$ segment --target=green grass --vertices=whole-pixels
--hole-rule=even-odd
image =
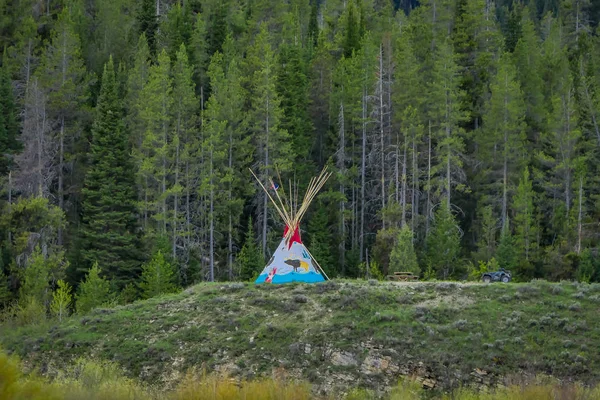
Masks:
[[[50,375],[82,356],[114,361],[123,368],[127,376],[167,387],[177,385],[189,367],[205,367],[208,371],[225,369],[232,377],[247,378],[270,375],[274,368],[281,368],[296,378],[312,383],[326,392],[357,386],[378,391],[395,385],[399,376],[408,375],[432,379],[438,392],[468,386],[494,385],[520,373],[532,376],[541,374],[588,384],[600,383],[600,285],[563,282],[555,284],[542,281],[520,284],[463,284],[443,282],[396,284],[389,282],[336,281],[312,285],[201,284],[183,292],[109,309],[97,309],[84,316],[73,316],[62,323],[46,322],[38,326],[17,327],[9,325],[0,327],[0,343],[7,351],[19,355],[29,369],[38,368]],[[476,369],[486,372],[482,377],[473,373]]]

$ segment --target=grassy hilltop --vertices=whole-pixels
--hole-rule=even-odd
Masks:
[[[396,384],[400,376],[414,376],[426,387],[442,390],[468,385],[493,385],[511,377],[527,375],[550,375],[562,379],[593,383],[600,382],[600,285],[565,282],[554,284],[543,281],[521,284],[463,284],[444,282],[411,283],[331,281],[321,284],[260,285],[236,283],[200,284],[177,294],[152,299],[110,309],[98,309],[87,315],[70,317],[66,322],[19,328],[5,326],[0,328],[0,345],[21,357],[28,368],[37,368],[49,375],[66,367],[81,356],[117,362],[130,376],[168,388],[174,387],[191,367],[204,367],[209,371],[222,371],[236,377],[249,378],[276,373],[310,382],[323,394],[358,386],[380,390]]]

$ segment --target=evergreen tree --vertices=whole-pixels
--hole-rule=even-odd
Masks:
[[[188,260],[191,255],[193,231],[193,210],[198,184],[199,167],[196,159],[200,145],[196,132],[198,120],[197,116],[198,106],[193,79],[193,69],[189,63],[185,46],[182,43],[176,54],[176,60],[173,70],[172,115],[173,125],[173,133],[171,151],[171,157],[173,161],[170,177],[173,183],[169,193],[173,196],[170,233],[171,239],[171,248],[169,252],[173,260],[177,260],[178,254],[183,259]],[[181,263],[179,274],[182,283],[188,282],[190,278],[186,263]]]
[[[396,244],[393,249],[390,256],[390,264],[389,271],[390,273],[395,272],[406,271],[411,272],[416,275],[420,275],[420,269],[418,264],[417,257],[414,247],[413,231],[406,225],[400,229],[397,237]]]
[[[253,144],[256,150],[255,163],[259,168],[259,177],[266,181],[268,177],[274,176],[274,165],[282,172],[288,172],[294,159],[288,132],[281,127],[282,113],[280,105],[280,98],[276,91],[277,76],[276,71],[275,56],[269,41],[269,34],[265,24],[263,24],[254,44],[248,52],[247,63],[248,72],[252,71],[252,78],[249,95],[250,103],[250,108],[247,115],[249,132],[252,136]],[[265,256],[267,252],[268,204],[267,196],[263,192],[260,196],[259,214],[261,219],[262,252]]]
[[[0,65],[0,176],[4,176],[11,168],[12,162],[11,157],[21,148],[18,138],[17,109],[14,98],[9,71],[8,60],[4,51],[1,67]]]
[[[171,264],[167,261],[161,251],[158,251],[149,262],[142,267],[142,280],[139,286],[142,291],[144,298],[151,298],[163,294],[172,293],[177,291],[177,287],[175,283],[176,279],[175,271]]]
[[[39,304],[46,307],[49,299],[50,266],[45,257],[42,253],[39,246],[37,246],[28,261],[26,267],[22,273],[21,280],[21,285],[19,291],[19,297],[20,301],[25,302],[29,299],[34,299]]]
[[[517,254],[520,260],[525,261],[521,263],[525,267],[531,260],[536,258],[536,247],[538,234],[535,222],[535,217],[536,213],[534,205],[534,194],[528,168],[525,168],[522,177],[519,182],[513,201],[515,238],[515,245]],[[521,275],[525,276],[530,275],[532,271],[520,271]]]
[[[285,44],[280,47],[278,58],[279,66],[277,73],[277,92],[281,100],[280,105],[282,112],[280,127],[288,132],[295,157],[294,163],[297,174],[302,177],[310,174],[310,167],[309,154],[312,146],[313,128],[308,115],[309,95],[308,88],[307,67],[304,59],[303,48],[299,45]],[[297,107],[300,103],[303,107]]]
[[[433,185],[438,198],[444,198],[449,209],[451,202],[451,197],[454,189],[461,191],[465,191],[464,173],[462,169],[463,162],[461,156],[465,149],[464,144],[464,131],[459,124],[464,121],[465,116],[461,100],[463,93],[459,88],[459,73],[451,43],[441,43],[435,54],[435,60],[431,83],[428,90],[429,97],[427,106],[430,111],[429,116],[433,132],[432,136],[435,140],[435,155],[436,161],[432,168],[433,180]]]
[[[430,234],[427,239],[427,252],[429,265],[433,268],[437,275],[445,279],[452,275],[457,262],[460,250],[460,231],[454,216],[451,211],[447,201],[443,200],[435,214],[434,226]]]
[[[96,261],[103,267],[103,273],[121,287],[138,278],[141,258],[140,243],[137,234],[135,183],[127,136],[123,125],[123,111],[112,59],[105,66],[102,81],[102,85],[96,108],[96,114],[92,130],[92,137],[90,149],[90,164],[84,182],[82,209],[82,241],[81,252],[86,264],[79,267],[78,271],[80,275]]]
[[[220,192],[219,187],[224,175],[227,156],[227,148],[226,127],[228,121],[222,118],[223,114],[222,110],[226,103],[226,88],[222,54],[217,52],[212,57],[208,72],[211,83],[212,92],[207,104],[206,117],[205,139],[203,143],[203,149],[206,159],[205,175],[200,189],[202,193],[208,200],[208,211],[209,259],[209,281],[214,281],[215,249],[215,232],[219,227],[215,225],[218,221],[217,209],[220,202],[218,195]]]
[[[9,288],[9,283],[6,275],[3,270],[0,270],[0,309],[2,309],[8,305],[11,301],[13,296]]]
[[[582,253],[576,273],[576,277],[578,281],[583,282],[589,283],[593,281],[598,281],[597,272],[600,272],[600,264],[594,258],[591,251],[589,249],[585,249]],[[597,267],[593,264],[597,264],[598,269]]]
[[[248,221],[248,228],[245,237],[244,243],[236,258],[236,262],[239,268],[239,279],[243,281],[248,281],[258,276],[264,267],[264,260],[256,240],[252,224],[252,218],[250,217]]]
[[[478,235],[479,239],[477,244],[478,250],[474,261],[482,261],[487,262],[493,257],[496,247],[496,241],[497,221],[494,215],[492,206],[486,206],[480,211],[479,216],[481,223],[481,228]]]
[[[53,298],[50,307],[51,313],[59,319],[61,323],[63,318],[68,316],[72,303],[71,289],[70,285],[62,280],[57,281],[57,289],[53,294]]]
[[[507,222],[501,234],[499,243],[495,258],[498,262],[499,267],[509,270],[514,271],[517,266],[519,262],[517,249],[515,244],[515,240],[514,236],[510,232],[509,222]],[[518,275],[518,273],[516,274],[513,272],[514,275]]]
[[[319,264],[325,271],[326,274],[331,277],[335,271],[334,266],[335,266],[332,254],[332,235],[330,231],[329,215],[326,209],[322,204],[318,203],[314,205],[317,206],[315,211],[311,217],[308,224],[309,240],[309,246],[311,253]]]
[[[469,112],[470,120],[474,122],[472,126],[477,127],[484,112],[485,103],[489,96],[489,90],[488,86],[492,78],[496,66],[497,54],[502,45],[502,37],[495,23],[496,10],[494,4],[485,0],[466,0],[459,2],[456,12],[457,21],[454,27],[454,44],[458,57],[458,61],[463,71],[461,88],[466,92],[466,108]]]
[[[100,276],[101,271],[97,263],[95,263],[89,270],[85,278],[85,280],[80,283],[76,296],[76,309],[78,313],[85,313],[95,308],[102,306],[108,302],[110,297],[110,286],[109,282]]]
[[[150,68],[147,82],[140,93],[139,119],[141,124],[143,135],[140,145],[135,152],[138,165],[138,181],[142,189],[141,209],[143,222],[143,227],[147,233],[155,232],[160,235],[166,234],[169,217],[168,201],[171,184],[169,174],[172,164],[172,126],[171,113],[173,102],[172,92],[171,63],[166,51],[162,50],[158,57],[158,62]]]
[[[353,53],[358,51],[359,47],[360,48],[363,30],[361,25],[361,18],[360,7],[357,11],[357,6],[354,0],[350,0],[348,4],[343,16],[342,17],[345,22],[345,28],[342,46],[343,54],[346,58],[352,57]]]
[[[485,202],[499,203],[499,212],[501,219],[501,226],[505,225],[508,218],[509,199],[516,183],[518,171],[521,171],[526,160],[524,123],[525,109],[521,91],[516,76],[516,71],[509,56],[504,54],[499,61],[498,71],[491,84],[491,97],[487,112],[484,117],[484,132],[477,140],[481,148],[481,161],[484,173],[485,186],[490,191]]]
[[[147,39],[149,49],[152,56],[155,56],[157,51],[157,40],[158,20],[156,6],[154,0],[143,0],[138,3],[138,8],[136,16],[139,34],[143,34]]]
[[[528,135],[530,139],[535,139],[543,125],[544,118],[543,103],[544,99],[543,88],[541,49],[540,41],[535,29],[534,23],[527,17],[528,13],[524,13],[525,17],[522,23],[523,29],[523,36],[518,40],[513,54],[517,70],[517,74],[522,91],[525,103],[526,119]]]
[[[129,71],[127,78],[127,93],[125,101],[127,127],[130,135],[132,144],[137,148],[141,147],[144,134],[144,125],[140,115],[144,107],[145,100],[141,95],[147,83],[150,69],[150,52],[147,40],[145,34],[142,34],[138,40],[132,68]]]

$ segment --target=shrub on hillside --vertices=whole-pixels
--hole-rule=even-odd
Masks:
[[[100,271],[97,261],[88,272],[84,281],[80,284],[76,298],[76,308],[78,313],[84,313],[101,306],[108,302],[110,297],[110,293],[109,282],[100,276]]]

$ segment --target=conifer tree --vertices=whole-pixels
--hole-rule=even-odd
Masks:
[[[243,281],[247,281],[258,275],[264,267],[264,260],[256,240],[252,223],[252,218],[250,217],[248,221],[248,226],[243,246],[242,247],[236,258],[236,262],[239,268],[239,278]]]
[[[165,258],[161,251],[158,251],[147,264],[144,264],[142,268],[142,280],[139,286],[142,291],[144,298],[151,298],[163,294],[172,293],[177,291],[175,271],[173,267]]]
[[[497,240],[496,242],[497,221],[494,215],[492,206],[489,205],[482,208],[479,214],[479,216],[481,223],[481,227],[478,235],[479,239],[477,243],[478,249],[475,261],[482,261],[487,262],[492,258],[495,252]]]
[[[193,79],[193,69],[189,63],[185,45],[181,44],[176,54],[176,60],[173,70],[172,114],[173,124],[173,134],[170,155],[173,160],[170,176],[172,182],[172,186],[169,192],[172,197],[171,230],[171,258],[176,261],[178,254],[177,248],[183,249],[182,258],[188,261],[191,250],[192,224],[193,214],[192,209],[197,189],[198,164],[195,159],[200,145],[199,141],[195,134],[197,127],[197,117],[198,103],[195,93],[195,85]],[[188,277],[186,271],[180,271],[181,282],[186,282]]]
[[[527,16],[528,12],[524,12],[525,16],[522,23],[523,29],[522,37],[518,40],[513,54],[517,70],[517,74],[522,91],[525,103],[527,128],[529,137],[533,138],[538,135],[538,131],[542,128],[544,117],[543,104],[544,98],[543,91],[542,62],[540,48],[540,41],[536,32],[534,24]]]
[[[510,222],[508,221],[502,231],[495,257],[498,262],[499,267],[507,270],[511,270],[515,274],[515,269],[519,264],[518,253],[515,244],[515,239],[510,230]],[[521,271],[516,271],[519,276],[520,277]]]
[[[515,186],[518,175],[517,171],[521,171],[526,160],[525,155],[525,136],[524,127],[525,109],[521,91],[516,76],[516,71],[509,56],[505,54],[500,59],[498,71],[491,84],[491,97],[487,112],[484,117],[484,132],[478,139],[478,143],[481,147],[481,162],[484,167],[485,184],[490,190],[488,201],[496,202],[493,199],[499,199],[499,212],[501,219],[501,226],[505,225],[508,218],[509,199],[512,191]]]
[[[247,62],[249,69],[253,74],[249,93],[250,109],[247,115],[249,131],[252,137],[256,153],[255,163],[258,167],[261,178],[266,181],[267,177],[273,177],[275,172],[275,165],[281,173],[290,170],[293,158],[289,134],[286,130],[281,127],[282,113],[280,106],[280,98],[275,90],[277,81],[275,56],[269,41],[269,34],[265,24],[263,24],[254,44],[248,52]],[[265,257],[267,252],[268,210],[268,198],[263,192],[260,196],[258,211],[261,221],[262,250]]]
[[[78,313],[85,313],[97,307],[102,306],[109,301],[110,293],[110,283],[100,276],[101,272],[97,262],[89,269],[84,281],[80,283],[76,296],[76,309]]]
[[[534,205],[534,194],[531,180],[530,179],[529,169],[525,168],[522,177],[519,182],[513,201],[514,219],[513,223],[515,231],[515,245],[519,258],[528,262],[536,256],[535,252],[538,233],[536,228],[535,219],[536,212]]]
[[[129,71],[127,78],[127,92],[125,100],[126,118],[128,131],[131,137],[131,142],[136,148],[140,148],[144,134],[144,125],[140,115],[144,107],[145,100],[141,95],[147,83],[150,69],[150,52],[147,40],[145,34],[141,34],[138,40],[132,68]]]
[[[459,63],[463,72],[461,87],[466,93],[466,108],[469,112],[469,116],[474,128],[478,126],[484,111],[486,101],[489,97],[489,84],[493,77],[498,50],[502,47],[502,37],[495,23],[496,19],[496,10],[493,2],[482,0],[465,0],[460,2],[456,11],[457,21],[454,27],[453,37]]]
[[[18,140],[17,108],[15,103],[14,98],[9,71],[8,60],[5,51],[0,68],[0,176],[5,175],[12,167],[12,156],[19,150],[21,146]]]
[[[138,278],[141,259],[140,244],[137,232],[135,182],[128,141],[123,122],[123,109],[113,64],[112,57],[105,67],[92,130],[92,137],[90,149],[90,165],[84,181],[82,209],[82,239],[81,252],[86,264],[78,267],[79,276],[96,261],[103,267],[103,273],[120,288]]]
[[[282,44],[278,55],[277,82],[276,86],[278,95],[281,100],[280,106],[282,111],[281,128],[287,131],[290,137],[295,157],[295,169],[299,177],[310,175],[310,169],[309,155],[312,144],[313,129],[308,114],[309,95],[308,88],[307,67],[304,59],[303,48],[297,44]],[[305,106],[298,107],[299,103]]]
[[[49,299],[50,266],[45,257],[42,253],[40,247],[36,246],[35,250],[31,255],[23,272],[21,278],[21,285],[19,291],[19,299],[24,302],[31,298],[41,305],[47,308],[47,303]]]
[[[429,97],[427,106],[430,111],[430,119],[432,124],[433,136],[435,140],[435,155],[436,161],[432,168],[433,182],[438,198],[444,198],[450,208],[452,194],[454,190],[463,191],[465,187],[462,157],[461,156],[464,151],[464,131],[459,124],[465,120],[465,114],[462,108],[461,100],[463,93],[459,88],[459,73],[451,43],[441,43],[435,55],[435,60],[432,78],[428,93]]]
[[[322,203],[318,203],[319,206],[311,217],[308,224],[309,240],[309,246],[311,253],[319,264],[324,269],[328,276],[335,271],[335,267],[332,249],[332,235],[330,231],[329,215],[328,214],[327,209]]]
[[[138,30],[139,34],[143,34],[147,39],[150,53],[154,58],[157,52],[157,41],[158,19],[156,7],[154,0],[143,0],[138,3],[138,9],[136,15],[138,26]]]
[[[164,49],[158,56],[158,62],[150,67],[147,82],[140,93],[140,107],[139,116],[143,131],[143,135],[140,146],[136,151],[136,155],[138,166],[138,181],[142,189],[141,210],[143,217],[143,226],[147,233],[154,232],[159,235],[165,235],[167,231],[167,225],[169,221],[169,209],[167,208],[169,195],[168,190],[172,188],[168,177],[172,162],[171,158],[172,138],[171,113],[173,101],[172,92],[173,88],[172,84],[170,60]]]
[[[201,191],[208,200],[208,211],[209,259],[209,281],[214,281],[215,249],[215,230],[219,229],[215,225],[218,220],[217,209],[221,200],[217,196],[222,192],[218,189],[223,178],[227,155],[227,143],[226,132],[227,120],[222,118],[226,100],[226,88],[222,54],[218,52],[213,55],[208,71],[212,89],[211,96],[208,101],[205,117],[206,118],[205,137],[203,144],[203,152],[206,156],[205,174],[201,187]]]
[[[427,239],[427,252],[429,265],[436,271],[437,275],[446,280],[453,273],[460,251],[460,231],[454,216],[447,201],[443,200],[435,214],[434,226],[430,234]]]
[[[400,229],[396,240],[396,244],[393,249],[390,256],[390,262],[389,271],[390,273],[395,272],[406,271],[411,272],[416,275],[420,275],[420,269],[418,264],[417,257],[414,247],[413,236],[412,230],[406,225]]]
[[[223,114],[222,118],[228,122],[225,128],[227,144],[227,164],[223,181],[227,185],[225,204],[226,209],[227,239],[227,257],[229,277],[233,279],[233,266],[234,244],[236,237],[236,230],[239,226],[244,198],[251,193],[251,186],[246,178],[247,167],[252,154],[251,137],[244,136],[245,124],[243,113],[243,109],[246,99],[244,90],[242,86],[242,78],[240,66],[240,58],[234,48],[234,43],[232,37],[228,36],[223,46],[224,51],[223,58],[226,78],[224,91],[221,92],[227,97],[220,100],[225,103],[221,110]]]

